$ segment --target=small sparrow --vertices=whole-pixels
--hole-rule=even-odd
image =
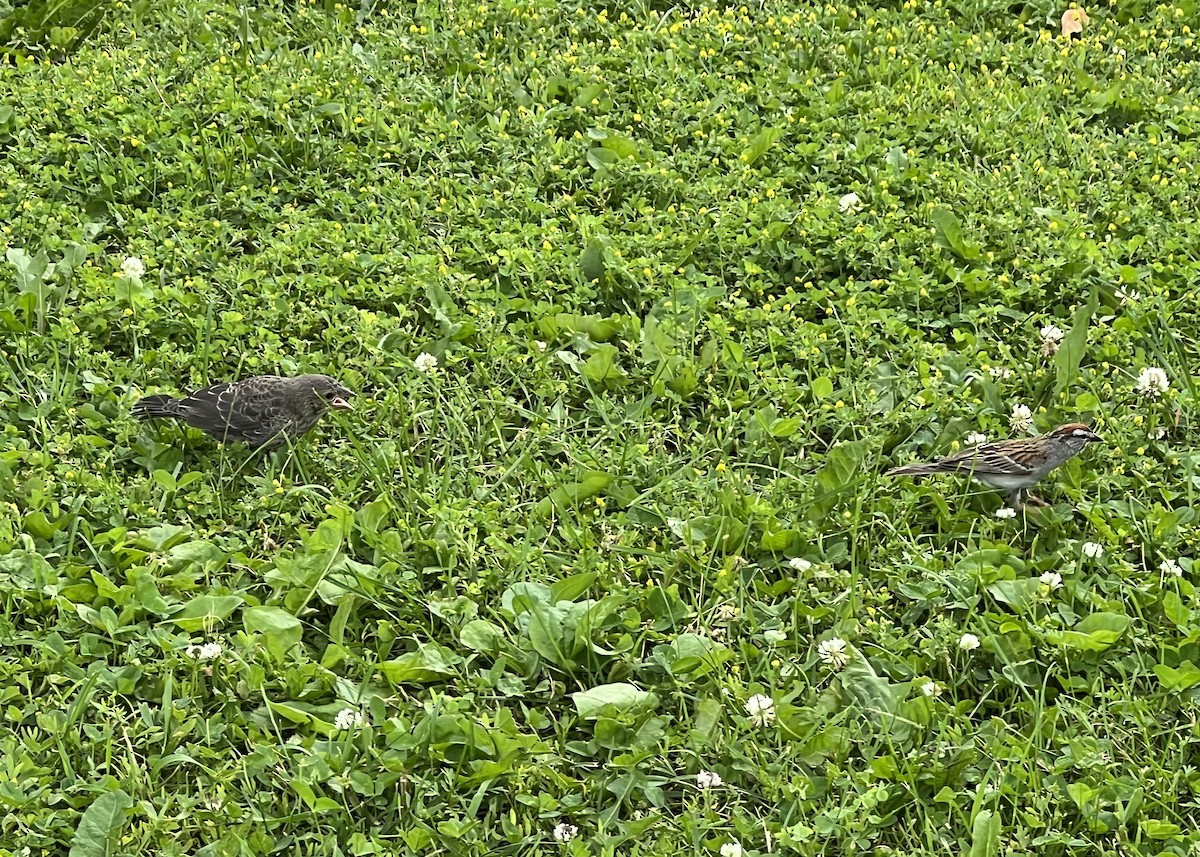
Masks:
[[[132,415],[139,419],[174,418],[202,431],[220,442],[243,442],[254,448],[275,446],[284,441],[296,440],[311,429],[328,409],[352,409],[347,399],[354,395],[350,390],[329,376],[314,374],[295,377],[264,375],[233,382],[218,383],[198,390],[182,398],[154,394],[139,400],[132,408]]]
[[[1012,507],[1020,507],[1027,501],[1035,505],[1047,505],[1044,501],[1025,495],[1025,491],[1054,469],[1080,453],[1089,443],[1101,442],[1101,438],[1086,425],[1074,423],[1060,426],[1038,437],[1012,439],[983,444],[929,463],[903,466],[887,471],[886,476],[923,476],[941,473],[964,473],[987,486],[1009,491]]]

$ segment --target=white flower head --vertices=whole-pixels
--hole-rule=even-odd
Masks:
[[[722,845],[719,852],[720,857],[742,857],[743,852],[741,844],[735,840]]]
[[[804,573],[810,570],[813,564],[809,561],[801,557],[794,557],[788,561],[789,567],[797,572]]]
[[[703,770],[696,775],[696,782],[698,789],[705,790],[718,787],[723,784],[723,779],[716,773],[711,771]]]
[[[557,841],[565,843],[571,841],[574,837],[578,835],[578,829],[575,825],[565,822],[560,822],[554,828],[552,834]]]
[[[921,687],[922,694],[928,698],[937,698],[942,692],[942,686],[935,681],[930,680],[924,683]]]
[[[1104,555],[1104,547],[1100,544],[1088,541],[1082,544],[1081,550],[1084,556],[1090,558],[1095,559]]]
[[[844,639],[834,637],[821,642],[816,649],[821,661],[835,670],[840,670],[848,663],[849,659],[848,645]]]
[[[1122,287],[1115,290],[1115,295],[1121,302],[1123,304],[1134,302],[1141,300],[1141,294],[1134,290],[1127,290]]]
[[[361,711],[355,708],[347,707],[338,712],[334,720],[334,729],[341,731],[347,731],[362,727],[365,723],[365,717]]]
[[[198,645],[190,645],[186,647],[185,652],[187,656],[196,660],[214,660],[220,657],[223,652],[223,647],[218,642],[210,642]]]
[[[995,516],[1000,519],[1010,519],[1015,517],[1017,513],[1015,508],[1010,507],[1001,507],[995,511]]]
[[[1182,577],[1183,571],[1176,560],[1172,558],[1167,558],[1162,560],[1159,566],[1159,570],[1164,574],[1176,577]]]
[[[777,717],[771,697],[759,694],[750,697],[745,704],[745,709],[752,723],[757,726],[764,727],[773,723]]]
[[[434,371],[438,365],[438,359],[433,355],[426,352],[421,352],[414,361],[414,365],[418,371],[428,374]]]
[[[1059,589],[1062,585],[1062,575],[1056,572],[1048,571],[1039,576],[1040,583],[1052,591]]]
[[[1005,380],[1009,379],[1014,375],[1014,371],[1010,367],[1002,366],[993,366],[988,371],[992,378],[998,380]]]
[[[1166,392],[1170,385],[1165,371],[1157,367],[1149,367],[1142,370],[1138,377],[1136,390],[1140,394],[1152,398],[1156,398]]]
[[[1056,353],[1065,334],[1060,328],[1054,325],[1049,325],[1044,327],[1040,330],[1041,342],[1041,351],[1043,355],[1047,357],[1052,356]]]
[[[1061,342],[1065,335],[1064,331],[1055,325],[1048,325],[1040,329],[1040,336],[1043,342]]]
[[[127,257],[121,265],[120,272],[122,276],[133,279],[139,279],[145,274],[145,268],[143,263],[138,257]]]
[[[966,437],[964,442],[968,446],[977,446],[987,442],[987,436],[980,432],[971,432]]]
[[[1032,427],[1032,412],[1029,407],[1023,404],[1018,404],[1013,406],[1012,412],[1009,419],[1010,427],[1017,432],[1028,432]]]
[[[862,205],[859,196],[853,191],[842,196],[839,201],[839,210],[844,213],[854,212],[860,209]]]
[[[973,651],[979,648],[981,644],[979,638],[975,635],[971,633],[964,633],[959,639],[958,644],[959,648],[965,651]]]

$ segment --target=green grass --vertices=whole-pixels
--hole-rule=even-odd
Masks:
[[[742,854],[1189,855],[1199,847],[1194,727],[1200,636],[1195,578],[1197,292],[1195,3],[1095,9],[1081,39],[1057,34],[1062,7],[968,3],[693,8],[624,2],[588,8],[540,1],[380,5],[364,14],[341,4],[93,4],[80,31],[11,30],[0,115],[0,232],[8,253],[0,302],[0,855],[667,854]],[[127,416],[137,396],[266,372],[328,372],[360,392],[354,413],[329,418],[297,448],[261,455]],[[888,466],[957,450],[972,431],[1003,438],[1015,405],[1031,407],[1036,430],[1085,420],[1107,439],[1040,485],[1052,509],[999,519],[1003,497],[953,479],[884,481]],[[1136,389],[1143,369],[1161,366],[1171,388],[1157,399]],[[756,726],[745,703],[771,697],[775,719]],[[826,663],[817,647],[844,639],[846,665]],[[1066,332],[1056,355],[1040,353],[1045,325]],[[141,278],[118,274],[127,256],[145,263]],[[699,772],[716,772],[722,785],[699,790]]]

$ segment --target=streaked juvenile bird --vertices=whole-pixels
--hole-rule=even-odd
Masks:
[[[202,431],[222,443],[243,442],[254,448],[275,446],[286,440],[294,441],[312,429],[328,409],[352,409],[349,400],[354,393],[328,375],[311,374],[295,377],[266,375],[210,385],[179,399],[166,395],[153,395],[141,399],[132,408],[132,415],[140,420],[174,418]]]
[[[990,487],[1010,491],[1010,503],[1015,507],[1023,505],[1026,501],[1025,491],[1053,470],[1082,451],[1089,444],[1103,440],[1085,424],[1064,424],[1038,437],[1012,439],[983,444],[932,462],[898,467],[886,472],[887,476],[924,476],[942,473],[958,473],[965,474]],[[1030,496],[1028,502],[1038,505],[1045,505],[1044,501]]]

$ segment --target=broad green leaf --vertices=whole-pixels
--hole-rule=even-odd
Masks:
[[[588,148],[587,157],[587,162],[599,176],[603,176],[611,166],[620,160],[620,156],[616,153],[601,146]]]
[[[886,679],[879,676],[869,662],[855,646],[847,644],[849,660],[839,674],[843,690],[848,693],[862,712],[877,721],[888,721],[897,711],[900,690],[892,686]]]
[[[174,525],[161,525],[147,530],[140,535],[134,543],[137,547],[148,551],[161,552],[169,549],[183,542],[187,539],[190,532],[186,527]]]
[[[575,629],[579,620],[585,615],[591,602],[549,604],[542,602],[531,602],[528,606],[525,627],[530,646],[542,657],[554,664],[568,670],[582,666],[581,661],[586,655],[586,648],[580,645]]]
[[[380,669],[391,684],[422,684],[440,681],[446,677],[456,675],[458,665],[462,663],[462,658],[450,650],[436,643],[421,643],[416,650],[380,664]]]
[[[1139,828],[1148,838],[1156,840],[1164,840],[1174,838],[1182,832],[1180,825],[1169,821],[1154,819],[1141,819],[1139,823]]]
[[[745,163],[752,165],[762,158],[783,135],[784,129],[776,127],[769,127],[762,130],[751,139],[743,152],[742,159]]]
[[[181,611],[172,616],[170,621],[187,631],[210,630],[226,619],[239,607],[244,603],[244,599],[238,596],[224,596],[202,595],[190,600]]]
[[[732,654],[726,646],[705,636],[684,632],[669,644],[656,647],[652,658],[677,679],[693,681],[709,674],[731,658]]]
[[[1174,691],[1184,691],[1200,684],[1200,669],[1190,660],[1184,660],[1177,669],[1161,664],[1156,664],[1152,669],[1166,690]]]
[[[1000,852],[1000,836],[1002,829],[1001,818],[990,810],[980,809],[976,814],[972,822],[972,842],[968,857],[993,857]]]
[[[475,619],[465,623],[459,633],[459,641],[462,646],[485,654],[494,655],[498,652],[505,639],[503,630],[492,622],[482,619]]]
[[[638,689],[634,685],[626,683],[615,683],[602,685],[583,691],[570,694],[578,714],[584,720],[591,720],[606,715],[653,710],[657,705],[657,697],[652,693]]]
[[[603,491],[612,481],[611,475],[599,472],[592,472],[584,475],[580,480],[568,482],[553,489],[548,496],[539,502],[534,509],[534,517],[539,518],[547,516],[552,511],[561,511],[571,508]]]
[[[828,376],[820,376],[812,380],[810,387],[814,398],[819,399],[826,399],[832,396],[834,387],[833,382]]]
[[[1093,290],[1086,302],[1075,311],[1070,330],[1066,332],[1055,355],[1056,378],[1054,391],[1056,395],[1067,389],[1075,380],[1081,360],[1086,351],[1089,326],[1091,320],[1098,308],[1099,302],[1098,290]]]
[[[609,384],[613,382],[622,380],[626,374],[619,364],[619,352],[616,346],[606,343],[597,346],[584,363],[582,367],[582,375],[594,384]]]
[[[276,662],[281,662],[288,650],[300,641],[303,630],[300,621],[293,615],[275,606],[262,605],[248,608],[243,613],[243,624],[246,632],[250,634],[260,633],[265,637],[268,652]]]
[[[596,582],[599,577],[597,573],[587,572],[570,576],[554,583],[551,587],[551,603],[556,603],[562,601],[573,602],[586,593]]]
[[[612,152],[620,158],[639,158],[639,149],[636,143],[630,138],[608,131],[601,143],[603,148]]]
[[[1104,651],[1117,641],[1133,622],[1128,615],[1102,612],[1089,615],[1070,630],[1046,632],[1043,636],[1044,641],[1072,648],[1090,651]]]
[[[119,789],[101,794],[82,814],[71,845],[69,857],[109,857],[118,853],[120,836],[127,823],[127,811],[134,805],[134,801],[125,791]]]
[[[987,586],[985,591],[999,602],[1009,605],[1015,611],[1019,613],[1026,611],[1039,600],[1042,585],[1039,579],[1031,577],[1014,580],[999,580]]]
[[[933,209],[930,216],[934,225],[937,241],[940,245],[949,249],[963,260],[968,261],[977,260],[980,256],[980,251],[978,247],[967,239],[960,221],[950,208],[940,206]]]
[[[593,238],[587,244],[580,257],[580,268],[586,282],[595,282],[601,280],[606,273],[605,246],[603,241]]]

